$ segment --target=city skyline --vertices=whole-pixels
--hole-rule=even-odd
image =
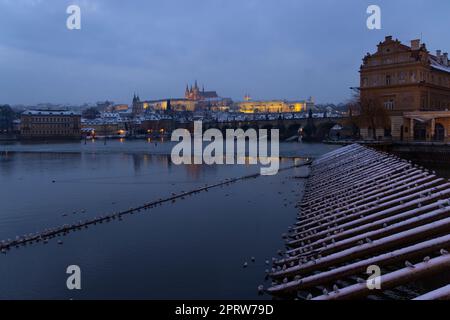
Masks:
[[[357,1],[336,5],[331,1],[318,5],[311,1],[286,1],[281,4],[263,1],[230,2],[212,1],[148,3],[142,1],[133,6],[114,1],[78,1],[0,0],[0,6],[5,14],[0,26],[4,31],[0,37],[1,103],[18,104],[57,103],[74,105],[108,99],[120,103],[128,103],[134,91],[147,99],[182,97],[186,83],[197,79],[224,97],[241,101],[246,93],[257,99],[286,99],[293,100],[313,96],[318,103],[340,103],[348,99],[351,93],[348,87],[360,85],[358,71],[365,53],[374,51],[374,45],[390,35],[405,43],[421,37],[432,53],[437,49],[450,50],[450,37],[445,31],[445,8],[450,8],[450,4],[441,1],[439,5],[429,6],[426,1],[417,1],[413,7],[404,1],[393,3],[381,0],[377,4],[382,8],[382,30],[367,30],[366,25],[368,1]],[[82,9],[82,30],[67,30],[65,23],[67,18],[66,7],[74,2]]]

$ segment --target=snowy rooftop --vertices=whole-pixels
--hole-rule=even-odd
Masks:
[[[22,113],[24,115],[33,115],[52,116],[79,116],[80,114],[73,111],[61,110],[29,110]]]
[[[444,63],[439,62],[438,58],[435,56],[430,55],[430,63],[432,68],[442,71],[450,73],[450,66],[448,65],[442,64]]]

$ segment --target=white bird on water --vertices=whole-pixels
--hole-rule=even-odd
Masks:
[[[441,249],[440,252],[441,255],[447,255],[449,252],[447,250],[443,249]]]

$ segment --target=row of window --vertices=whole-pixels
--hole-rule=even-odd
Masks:
[[[25,132],[31,135],[69,135],[74,133],[72,130],[31,130],[27,132]],[[78,132],[74,132],[76,133]]]
[[[419,77],[417,77],[417,73],[414,71],[403,71],[396,73],[392,74],[378,75],[370,77],[363,77],[361,85],[364,87],[383,85],[389,86],[394,84],[415,83],[420,81],[424,81],[441,86],[450,87],[450,76],[436,76],[432,73],[428,72],[419,72]]]
[[[50,123],[67,122],[72,122],[73,120],[73,118],[69,117],[33,117],[32,119],[31,117],[31,122],[44,123]]]
[[[51,127],[54,128],[67,128],[73,126],[73,124],[71,123],[62,123],[58,124],[52,124]],[[32,123],[31,126],[31,128],[36,128],[47,127],[50,125],[46,124],[40,124]]]

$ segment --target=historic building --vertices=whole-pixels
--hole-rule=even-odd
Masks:
[[[133,115],[138,116],[147,112],[161,112],[165,113],[170,112],[193,112],[199,110],[228,111],[233,102],[230,98],[223,98],[219,97],[216,91],[205,91],[203,87],[200,91],[196,80],[194,86],[186,86],[185,97],[183,98],[171,98],[155,100],[149,100],[141,101],[138,95],[134,94],[132,102],[132,111]]]
[[[204,86],[203,86],[201,91],[199,87],[196,80],[194,86],[190,85],[192,86],[187,85],[186,87],[185,94],[185,99],[196,101],[198,101],[210,99],[214,99],[219,98],[219,97],[216,91],[205,91]]]
[[[146,106],[145,102],[141,102],[139,97],[140,96],[135,94],[133,95],[132,106],[132,113],[135,115],[139,115],[145,112]]]
[[[53,110],[49,111],[45,110],[30,110],[22,113],[21,118],[21,137],[27,139],[80,139],[81,135],[81,115],[72,111],[58,110]]]
[[[312,109],[314,107],[314,103],[312,97],[308,100],[298,101],[274,100],[265,100],[263,101],[251,100],[248,95],[246,95],[243,102],[238,103],[238,111],[244,113],[286,113],[305,112]]]
[[[431,54],[420,40],[412,40],[409,46],[402,43],[398,40],[394,40],[391,36],[387,36],[384,41],[379,43],[375,53],[366,55],[360,68],[360,92],[361,104],[369,106],[377,106],[385,108],[389,117],[389,121],[384,128],[361,127],[361,134],[363,138],[391,138],[395,140],[444,140],[449,139],[450,97],[450,68],[447,54],[437,49],[436,54]]]

